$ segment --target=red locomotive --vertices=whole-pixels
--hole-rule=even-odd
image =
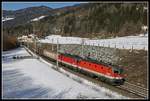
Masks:
[[[123,74],[123,69],[116,66],[114,66],[101,62],[99,62],[90,58],[86,58],[86,59],[83,58],[75,55],[60,53],[58,56],[58,58],[59,62],[72,66],[73,69],[83,72],[87,73],[92,76],[100,78],[101,80],[112,84],[113,85],[119,85],[123,84],[125,80]]]

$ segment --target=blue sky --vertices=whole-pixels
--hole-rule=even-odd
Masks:
[[[67,6],[71,6],[75,4],[84,3],[82,2],[2,2],[2,9],[5,10],[16,10],[29,7],[40,6],[42,5],[47,6],[53,8],[58,8]]]

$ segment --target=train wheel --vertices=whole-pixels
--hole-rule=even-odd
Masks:
[[[76,73],[78,71],[76,67],[75,67],[74,71],[75,70]]]
[[[105,82],[105,78],[104,77],[100,77],[100,80],[104,82]]]
[[[97,76],[93,74],[88,74],[91,76],[89,77],[96,78]]]

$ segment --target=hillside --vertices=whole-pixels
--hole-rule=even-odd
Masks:
[[[13,18],[15,19],[8,21],[3,21],[3,27],[5,28],[16,27],[16,26],[25,24],[30,22],[30,20],[43,15],[50,15],[51,13],[52,8],[51,8],[44,6],[40,6],[36,7],[31,7],[18,10],[14,11],[11,11],[3,10],[3,18],[10,18],[8,17]]]
[[[5,51],[19,47],[19,44],[16,37],[11,35],[3,35],[3,41],[2,44],[3,42],[2,46],[4,52]]]
[[[35,31],[41,34],[47,33],[48,34],[61,34],[65,36],[75,36],[88,37],[101,36],[102,38],[106,37],[115,36],[122,36],[133,35],[141,33],[141,26],[146,25],[147,25],[147,12],[148,11],[143,8],[146,7],[146,3],[119,3],[115,4],[111,3],[87,3],[85,4],[80,4],[73,6],[65,7],[57,9],[54,9],[44,8],[43,12],[39,11],[39,10],[39,8],[29,9],[15,11],[16,16],[20,16],[22,17],[16,20],[11,20],[6,22],[7,23],[5,26],[5,21],[3,24],[4,24],[4,28],[7,24],[11,26],[11,24],[10,24],[12,21],[18,23],[16,22],[21,20],[21,21],[26,18],[31,18],[30,15],[35,14],[36,16],[32,17],[32,19],[46,14],[44,10],[46,9],[49,13],[49,16],[46,17],[36,22],[31,22],[25,25],[16,26],[16,27],[12,29],[11,28],[9,29],[13,32],[11,33],[14,34],[14,30],[18,32],[19,33],[24,34],[28,32],[31,33],[33,29],[33,26]],[[23,12],[22,16],[20,13]],[[31,13],[28,11],[32,11]],[[33,11],[35,10],[39,12]],[[27,22],[25,19],[24,22],[26,21]]]
[[[54,9],[45,6],[33,7],[27,8],[15,11],[3,11],[3,17],[10,17],[8,21],[3,21],[3,34],[16,36],[17,37],[22,35],[26,35],[31,33],[35,33],[39,36],[37,37],[42,37],[47,36],[53,34],[58,34],[64,36],[74,36],[78,37],[95,38],[105,38],[116,37],[133,35],[137,35],[142,33],[146,33],[140,28],[144,25],[148,26],[147,25],[147,3],[83,3],[77,5]]]

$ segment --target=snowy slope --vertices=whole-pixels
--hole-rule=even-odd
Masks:
[[[148,37],[134,36],[129,36],[125,37],[121,37],[110,39],[95,40],[89,40],[84,42],[89,45],[93,45],[94,43],[94,46],[99,46],[97,45],[102,46],[103,46],[103,45],[107,47],[111,47],[113,48],[115,47],[121,49],[133,49],[131,48],[136,49],[142,49],[146,48],[144,49],[148,50]]]
[[[10,20],[13,20],[15,18],[2,18],[2,22]]]
[[[45,43],[52,43],[57,44],[57,39],[58,41],[58,43],[61,44],[81,44],[82,40],[82,38],[78,37],[62,37],[59,35],[50,35],[52,36],[48,36],[44,39],[40,40],[40,42]]]
[[[14,56],[30,56],[30,54],[25,50],[23,49],[25,48],[20,48],[16,49],[18,50],[14,49],[10,51],[8,51],[2,52],[3,61],[5,62],[10,61],[12,61]]]
[[[41,16],[36,18],[35,18],[30,21],[37,21],[44,18],[46,16]]]
[[[2,93],[4,98],[54,98],[58,99],[59,97],[60,99],[67,98],[91,98],[114,99],[127,98],[115,92],[111,91],[108,89],[98,86],[78,77],[73,75],[66,72],[66,71],[62,70],[64,74],[63,74],[51,68],[53,66],[50,64],[43,61],[45,60],[39,59],[41,60],[33,59],[21,59],[23,60],[13,61],[13,60],[5,62],[3,59],[2,68],[3,88],[3,93]],[[11,54],[11,51],[3,53],[3,56],[7,56],[12,54],[16,54],[14,49]],[[16,50],[17,55],[18,54],[23,53],[23,49]],[[24,55],[30,55],[25,52],[24,51]],[[69,76],[68,78],[65,74],[67,73]],[[76,82],[79,81],[80,79],[80,82]]]
[[[58,39],[58,43],[61,44],[82,44],[84,40],[84,44],[87,45],[100,46],[109,47],[123,49],[143,49],[148,50],[148,35],[147,33],[144,37],[143,34],[139,35],[141,36],[134,36],[118,37],[110,39],[103,39],[95,40],[91,40],[87,38],[81,39],[83,38],[77,37],[63,37],[54,35],[48,36],[44,39],[41,39],[40,42],[45,43],[55,43],[56,45]]]

